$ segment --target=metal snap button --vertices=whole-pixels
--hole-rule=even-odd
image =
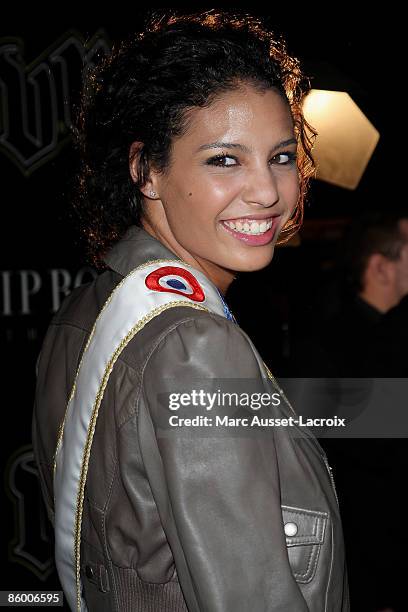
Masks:
[[[88,579],[92,579],[94,576],[94,572],[91,566],[87,565],[85,568],[85,573]]]
[[[298,528],[297,524],[293,522],[289,522],[284,525],[284,531],[286,536],[291,537],[295,536],[297,534]]]

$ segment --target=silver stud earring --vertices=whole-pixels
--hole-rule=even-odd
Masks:
[[[156,196],[156,192],[151,190],[150,189],[149,195],[150,193],[150,197],[152,197],[152,198]]]

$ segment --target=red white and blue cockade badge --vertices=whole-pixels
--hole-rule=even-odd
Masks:
[[[205,294],[200,284],[191,272],[180,267],[174,266],[163,266],[149,273],[145,279],[145,283],[148,288],[155,291],[168,292],[182,295],[196,302],[203,302],[205,299]]]

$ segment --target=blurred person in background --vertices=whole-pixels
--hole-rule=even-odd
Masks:
[[[367,371],[369,375],[381,377],[408,377],[408,361],[407,357],[408,337],[408,212],[401,218],[394,217],[389,228],[389,245],[384,241],[385,251],[389,250],[386,256],[381,253],[373,253],[366,268],[364,276],[364,286],[360,297],[373,307],[380,311],[382,315],[373,337],[369,344],[370,350],[367,355]]]
[[[397,308],[408,293],[408,213],[376,213],[363,215],[354,221],[342,244],[339,259],[340,278],[337,282],[336,291],[338,303],[334,310],[321,295],[313,310],[315,316],[308,326],[303,326],[304,332],[292,341],[292,354],[291,373],[303,376],[396,376],[400,358],[393,363],[387,360],[382,374],[378,365],[378,358],[383,365],[384,360],[380,356],[386,348],[400,346],[400,332],[404,325],[402,320],[406,307]]]
[[[354,220],[341,246],[340,263],[340,279],[337,284],[338,305],[333,312],[333,305],[320,299],[312,325],[303,327],[308,330],[292,344],[292,375],[315,378],[308,381],[310,388],[324,384],[318,378],[327,378],[327,388],[348,390],[345,377],[367,379],[361,381],[362,387],[373,378],[407,376],[408,362],[406,356],[408,340],[408,212],[387,213],[373,212]],[[404,582],[408,537],[395,528],[396,508],[403,507],[404,493],[401,483],[405,481],[408,468],[408,441],[404,438],[339,439],[320,440],[331,459],[340,496],[350,577],[350,595],[355,610],[362,612],[406,610],[408,598]],[[332,313],[325,317],[322,306]]]
[[[408,292],[408,214],[376,214],[363,217],[353,226],[345,246],[347,279],[354,293],[349,301],[345,304],[336,320],[338,335],[338,353],[332,360],[339,365],[345,375],[360,376],[395,376],[400,366],[400,360],[391,361],[382,359],[380,368],[377,360],[384,352],[389,345],[400,346],[400,331],[407,325],[398,317],[399,326],[387,322],[395,319],[395,309],[402,315],[403,309],[398,308]],[[349,351],[350,334],[353,334],[353,353]]]

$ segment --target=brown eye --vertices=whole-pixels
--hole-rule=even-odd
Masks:
[[[292,152],[283,152],[274,156],[271,161],[278,159],[280,161],[277,161],[277,165],[289,165],[293,164],[296,160],[297,158],[297,154]]]
[[[238,165],[237,163],[237,159],[233,156],[222,154],[224,155],[218,155],[211,158],[205,162],[209,165],[212,165],[220,167],[229,167]]]

